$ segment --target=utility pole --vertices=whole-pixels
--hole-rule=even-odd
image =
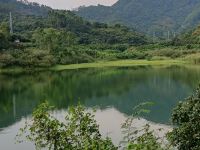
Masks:
[[[9,17],[10,15],[9,19],[10,29],[10,34],[13,34],[13,24],[12,17],[12,13],[10,11]]]
[[[170,31],[168,29],[167,35],[167,39],[169,42],[170,38]]]

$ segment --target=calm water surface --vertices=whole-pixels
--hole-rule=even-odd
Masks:
[[[155,103],[151,108],[151,113],[144,117],[147,120],[159,125],[161,124],[166,125],[170,124],[170,115],[173,108],[179,101],[188,96],[194,91],[200,81],[200,67],[196,66],[184,67],[173,66],[169,67],[142,67],[120,68],[83,69],[75,70],[68,70],[56,72],[53,71],[36,73],[17,74],[0,74],[0,145],[2,150],[34,150],[33,144],[29,143],[15,144],[15,136],[26,120],[30,118],[31,113],[36,106],[46,100],[50,101],[50,104],[56,106],[57,110],[53,114],[59,118],[63,119],[70,105],[76,105],[79,101],[89,109],[96,107],[97,109],[95,116],[100,125],[100,129],[103,135],[109,135],[116,144],[120,139],[120,125],[128,115],[132,114],[132,108],[142,102],[151,101]]]

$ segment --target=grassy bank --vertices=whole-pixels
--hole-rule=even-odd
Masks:
[[[102,61],[91,63],[72,64],[68,65],[56,65],[52,67],[48,68],[26,68],[20,67],[4,68],[0,69],[0,73],[14,73],[31,72],[35,72],[47,70],[52,70],[56,71],[63,70],[75,69],[88,68],[93,68],[112,67],[122,67],[141,66],[148,66],[146,65],[153,66],[157,66],[178,65],[195,64],[185,59],[166,59],[164,60],[125,60],[107,61]]]
[[[51,68],[53,70],[62,70],[73,69],[88,68],[92,68],[109,67],[126,67],[137,66],[154,65],[158,65],[156,66],[163,65],[176,65],[187,64],[187,62],[186,61],[178,60],[174,60],[171,59],[167,60],[125,60],[111,61],[101,62],[103,61],[92,63],[75,64],[67,65],[57,65]]]

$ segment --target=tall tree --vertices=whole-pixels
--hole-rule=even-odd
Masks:
[[[9,39],[10,37],[8,24],[4,22],[0,24],[0,49],[3,49],[8,48],[9,44]]]
[[[36,30],[34,34],[33,33],[33,38],[38,47],[39,47],[43,49],[47,49],[49,51],[57,51],[73,44],[74,44],[75,40],[75,36],[70,32],[66,32],[62,30],[58,30],[53,28],[46,28],[44,29],[40,29]]]

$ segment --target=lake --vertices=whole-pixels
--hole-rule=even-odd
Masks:
[[[79,102],[89,109],[96,108],[95,118],[100,125],[100,129],[103,135],[107,135],[111,137],[114,142],[118,143],[121,135],[120,130],[120,126],[127,116],[131,115],[134,107],[142,102],[150,101],[155,103],[150,108],[151,112],[147,115],[143,116],[145,120],[149,121],[156,126],[168,127],[170,124],[170,115],[173,109],[177,104],[181,100],[192,94],[200,81],[200,67],[196,66],[169,66],[163,67],[141,66],[139,67],[103,68],[80,69],[74,70],[52,71],[47,71],[35,73],[7,74],[0,74],[0,144],[2,150],[34,150],[34,147],[32,143],[27,142],[20,144],[15,144],[15,137],[20,127],[23,127],[25,120],[29,120],[32,112],[35,107],[46,100],[52,105],[56,106],[56,111],[52,112],[56,117],[63,119],[69,106],[78,104]]]

